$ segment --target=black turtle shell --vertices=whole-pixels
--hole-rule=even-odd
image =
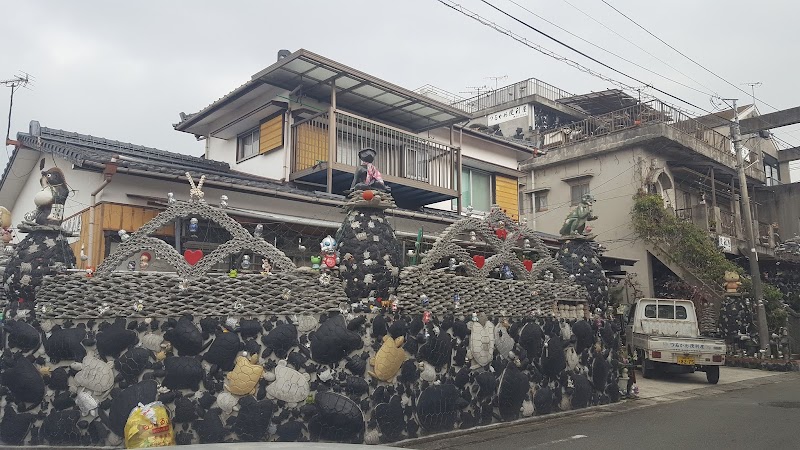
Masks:
[[[4,444],[15,445],[19,445],[23,443],[30,430],[30,428],[36,418],[33,414],[27,413],[17,413],[9,403],[4,409],[2,421],[0,419],[0,439]]]
[[[175,413],[173,419],[173,423],[190,423],[198,418],[198,406],[196,402],[186,397],[178,397],[175,401]]]
[[[563,371],[566,367],[566,359],[564,349],[564,344],[559,335],[552,335],[547,343],[547,348],[542,350],[541,362],[542,372],[552,380],[557,379],[561,371]]]
[[[86,350],[81,343],[86,336],[86,331],[84,327],[69,328],[63,329],[57,326],[52,329],[51,335],[44,344],[45,350],[52,362],[57,362],[63,360],[74,360],[80,362],[86,355]]]
[[[438,369],[442,366],[450,363],[452,356],[452,341],[450,335],[442,330],[438,336],[431,335],[426,342],[419,349],[420,358],[430,363]]]
[[[222,411],[218,408],[212,408],[206,412],[202,420],[195,421],[194,429],[198,432],[200,439],[200,443],[204,444],[209,443],[218,443],[224,440],[228,432],[225,428],[220,417]]]
[[[7,386],[17,403],[29,403],[36,404],[42,401],[45,391],[45,384],[43,378],[31,361],[17,353],[12,359],[6,361],[7,367],[3,370],[2,379],[3,385]]]
[[[69,386],[68,382],[70,375],[68,368],[63,366],[57,368],[51,372],[48,382],[48,385],[53,391],[66,390],[70,387]]]
[[[460,394],[457,388],[451,384],[429,386],[421,393],[417,401],[417,418],[421,427],[428,432],[435,432],[451,430],[454,426],[455,421],[458,414],[458,402]]]
[[[592,386],[588,379],[582,374],[574,374],[571,375],[573,383],[573,390],[571,399],[570,399],[572,408],[575,409],[584,408],[588,406],[591,398]]]
[[[544,333],[541,327],[536,323],[531,322],[524,325],[520,330],[519,343],[522,348],[526,351],[527,358],[532,361],[537,359],[541,356],[544,340]]]
[[[359,349],[363,347],[363,341],[361,335],[354,331],[348,330],[343,316],[336,315],[323,322],[320,326],[310,337],[312,359],[323,364],[331,364],[339,362],[347,356],[351,351]]]
[[[377,405],[373,413],[373,418],[376,419],[378,426],[384,438],[388,441],[394,441],[400,438],[405,427],[405,422],[401,396],[395,394],[388,403],[384,403]]]
[[[261,333],[262,327],[261,323],[255,319],[241,319],[239,322],[239,332],[242,338],[245,339],[255,337]]]
[[[214,340],[206,352],[203,357],[205,361],[218,366],[225,371],[229,371],[233,369],[236,357],[242,348],[242,343],[236,333],[226,332],[217,334]]]
[[[198,358],[191,356],[175,356],[164,359],[164,366],[166,374],[163,381],[163,385],[170,389],[190,389],[197,392],[204,375],[204,371],[201,362]]]
[[[119,373],[123,375],[124,378],[130,381],[135,381],[149,364],[152,353],[151,351],[142,347],[136,347],[131,349],[115,360],[115,367]]]
[[[312,437],[320,440],[347,443],[362,443],[365,429],[365,424],[363,414],[357,403],[342,395],[327,391],[316,394],[314,403],[317,409],[317,414],[311,420],[309,427]]]
[[[193,356],[198,354],[203,350],[204,344],[202,333],[194,323],[190,316],[183,316],[177,322],[174,328],[167,330],[164,335],[165,339],[171,343],[181,356]]]
[[[306,429],[305,425],[301,422],[294,420],[290,420],[278,426],[276,432],[278,437],[277,442],[297,442],[302,436],[303,430]]]
[[[40,344],[40,333],[31,325],[21,321],[9,320],[4,323],[4,329],[8,334],[8,346],[12,348],[17,348],[26,351],[36,349]]]
[[[73,445],[80,443],[81,434],[77,426],[78,421],[80,420],[81,414],[79,410],[74,409],[59,411],[51,411],[44,420],[41,430],[41,434],[50,444],[57,445]]]
[[[553,402],[554,397],[551,389],[547,386],[543,386],[536,390],[533,400],[535,410],[537,414],[548,414],[552,412]]]
[[[577,320],[572,326],[572,331],[576,338],[575,351],[579,354],[592,345],[593,341],[593,333],[591,325],[586,320]]]
[[[96,336],[96,347],[101,357],[110,357],[117,358],[123,350],[132,346],[138,342],[138,336],[136,332],[131,330],[126,329],[126,320],[123,318],[118,318],[110,325],[102,329]]]
[[[267,352],[274,352],[278,358],[285,358],[289,350],[293,347],[297,345],[298,339],[298,334],[297,329],[292,323],[283,323],[278,325],[261,338],[262,342],[267,348]]]
[[[500,415],[503,420],[513,420],[519,417],[521,407],[526,394],[530,387],[528,377],[523,373],[513,364],[508,364],[505,369],[500,379],[500,383],[498,391],[497,399]]]
[[[239,401],[240,407],[233,429],[240,440],[251,442],[261,441],[267,433],[270,421],[275,410],[275,404],[269,399],[257,401],[251,395],[243,398]]]

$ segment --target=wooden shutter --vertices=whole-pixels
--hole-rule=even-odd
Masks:
[[[508,216],[515,220],[519,220],[519,198],[518,179],[495,174],[495,199],[496,203],[501,209],[505,211]]]
[[[267,153],[283,146],[283,113],[262,123],[260,127],[259,154]]]

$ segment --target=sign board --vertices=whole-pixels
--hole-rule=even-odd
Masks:
[[[488,115],[488,125],[490,126],[502,123],[519,118],[527,117],[529,113],[529,105],[526,104],[514,107]]]
[[[725,251],[729,253],[732,253],[732,241],[731,237],[725,236],[718,236],[718,245]]]

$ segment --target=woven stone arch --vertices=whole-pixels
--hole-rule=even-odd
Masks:
[[[257,254],[270,261],[270,263],[275,272],[290,271],[296,268],[292,261],[282,252],[263,239],[250,236],[246,239],[233,239],[220,245],[213,251],[201,259],[192,269],[190,276],[200,276],[211,270],[211,268],[229,256],[239,253],[244,250]]]
[[[555,281],[565,281],[568,279],[569,275],[558,260],[550,256],[547,256],[534,263],[533,267],[529,274],[529,278],[532,280],[538,279],[538,276],[548,270],[552,273]]]
[[[512,272],[516,277],[517,280],[525,280],[528,276],[528,272],[527,270],[514,252],[506,251],[505,252],[499,253],[487,258],[483,268],[480,269],[481,276],[486,277],[489,275],[494,268],[502,267],[503,264],[508,264]]]
[[[419,266],[421,270],[428,271],[432,270],[436,264],[443,259],[453,257],[457,262],[461,263],[468,276],[479,276],[479,270],[468,252],[462,247],[452,242],[442,242],[435,245],[432,249],[428,251],[427,255]]]
[[[536,235],[534,231],[526,227],[521,227],[516,231],[508,235],[507,241],[509,246],[520,245],[519,242],[528,239],[530,242],[530,248],[525,251],[535,252],[540,260],[550,256],[550,252],[544,244],[544,242]]]
[[[180,276],[187,276],[191,271],[191,267],[179,253],[171,246],[162,240],[148,236],[140,236],[137,240],[130,239],[120,244],[114,252],[106,258],[96,270],[96,275],[106,275],[111,273],[121,264],[129,258],[137,253],[145,251],[153,253],[155,257],[166,262],[173,267]]]
[[[511,218],[506,214],[498,207],[493,207],[485,219],[487,225],[495,224],[503,220],[505,229],[509,234],[518,232],[522,227],[518,223],[518,222]]]
[[[501,240],[496,236],[490,226],[484,220],[472,217],[468,217],[452,224],[445,229],[441,234],[434,245],[434,249],[440,242],[451,242],[455,240],[458,235],[472,231],[475,231],[476,235],[480,236],[492,251],[497,252],[501,251],[503,244]]]
[[[243,226],[231,218],[222,210],[204,202],[193,201],[189,202],[176,202],[138,229],[113,253],[98,267],[96,273],[100,275],[110,274],[130,256],[140,251],[151,250],[155,252],[157,257],[165,260],[175,267],[179,277],[194,277],[205,274],[215,264],[234,252],[232,248],[251,250],[267,258],[275,271],[288,271],[296,269],[295,265],[285,254],[263,239],[253,237]],[[174,248],[150,235],[165,226],[185,217],[199,217],[213,222],[230,232],[231,239],[217,248],[214,252],[205,256],[193,267],[187,264],[182,256]]]

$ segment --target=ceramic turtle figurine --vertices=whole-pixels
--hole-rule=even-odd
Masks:
[[[382,381],[388,382],[394,378],[402,365],[407,360],[407,354],[403,348],[404,340],[403,336],[393,339],[389,334],[383,335],[383,344],[376,354],[374,358],[370,359],[370,365],[374,368],[369,371],[369,375]]]
[[[296,315],[292,317],[292,321],[295,326],[300,333],[305,333],[309,332],[313,330],[319,325],[319,321],[316,317],[309,315]]]
[[[295,405],[306,400],[310,391],[310,377],[308,373],[301,373],[288,366],[286,360],[280,360],[274,370],[275,381],[268,385],[266,389],[267,396],[270,398],[284,401],[291,405]]]
[[[81,412],[81,416],[85,417],[89,415],[94,416],[98,413],[96,411],[99,405],[96,399],[87,391],[80,391],[76,397],[75,402]]]
[[[507,359],[509,353],[513,350],[515,343],[514,339],[511,336],[508,331],[508,327],[501,323],[500,325],[495,326],[494,335],[494,344],[499,354],[502,358]]]
[[[234,369],[227,375],[224,386],[227,391],[235,395],[242,395],[255,394],[258,383],[264,373],[264,367],[258,364],[258,355],[253,355],[248,358],[245,354],[237,357]]]
[[[110,390],[114,384],[113,362],[104,362],[90,354],[83,358],[81,370],[74,376],[75,382],[77,386],[82,387],[96,394],[101,396]]]
[[[141,346],[155,353],[162,350],[162,344],[164,341],[164,337],[161,335],[150,333],[146,333],[141,339]]]
[[[471,332],[468,349],[468,358],[473,361],[472,369],[486,366],[492,361],[495,343],[495,325],[490,321],[486,320],[485,315],[481,315],[481,320],[469,322],[468,327]]]

